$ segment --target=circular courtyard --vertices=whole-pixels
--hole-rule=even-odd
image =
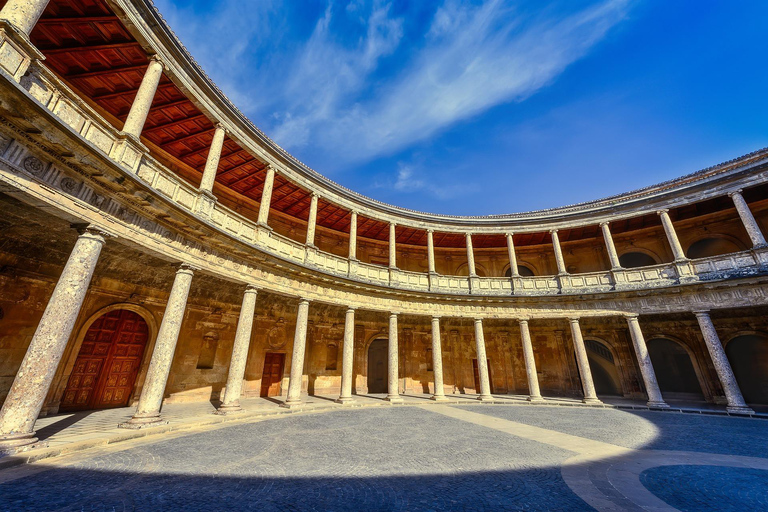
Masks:
[[[0,508],[11,511],[34,510],[111,511],[147,510],[639,510],[652,506],[662,510],[768,510],[768,424],[765,420],[693,414],[566,407],[424,405],[420,406],[344,408],[254,421],[250,420],[187,432],[153,436],[0,471]]]

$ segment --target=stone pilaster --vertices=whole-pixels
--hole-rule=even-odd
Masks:
[[[166,386],[185,311],[190,288],[194,271],[189,265],[182,264],[176,274],[160,327],[148,370],[146,379],[135,414],[129,421],[119,425],[120,427],[136,429],[156,425],[163,422],[160,412]]]
[[[355,319],[355,310],[352,308],[348,308],[345,317],[342,365],[341,388],[340,396],[336,401],[343,404],[354,402],[352,395],[353,367],[354,359],[354,341]]]
[[[201,182],[199,189],[201,193],[206,193],[211,194],[216,177],[218,169],[223,146],[226,134],[226,131],[221,124],[217,124],[215,130],[212,142],[208,154]]]
[[[150,60],[149,64],[132,105],[122,131],[126,134],[139,140],[158,86],[163,74],[164,66],[157,56],[153,56]]]
[[[395,403],[403,402],[399,394],[399,375],[398,344],[398,322],[397,313],[391,313],[389,319],[388,361],[388,394],[385,399],[390,402]]]
[[[236,330],[225,393],[221,404],[217,411],[218,414],[227,414],[241,412],[240,400],[247,359],[251,338],[254,319],[255,307],[258,290],[250,284],[244,292],[240,314]]]
[[[305,354],[306,341],[308,324],[309,300],[302,298],[299,303],[296,324],[288,389],[287,400],[281,406],[290,408],[301,405],[301,391]]]
[[[520,319],[519,322],[524,360],[525,362],[529,393],[527,400],[533,402],[543,402],[540,390],[535,360],[529,328],[528,319]]]
[[[742,195],[740,190],[738,190],[729,194],[733,201],[740,218],[750,238],[754,248],[761,248],[766,246],[766,240],[749,207]]]
[[[389,228],[389,266],[392,270],[397,268],[396,241],[396,226],[394,223],[390,223]]]
[[[627,315],[627,320],[630,334],[648,397],[647,405],[650,407],[665,408],[669,407],[664,400],[661,393],[642,331],[640,327],[637,315]]]
[[[308,220],[308,224],[306,238],[306,245],[311,247],[315,247],[315,237],[319,196],[313,192],[311,196],[310,208]]]
[[[566,268],[557,230],[552,230],[550,231],[557,267],[558,275],[564,275],[568,273]]]
[[[477,363],[480,388],[478,391],[478,400],[492,400],[493,398],[491,394],[488,365],[482,320],[478,318],[474,320],[476,347]]]
[[[600,403],[596,393],[586,350],[581,331],[578,318],[569,318],[572,334],[573,342],[584,394],[583,403]]]
[[[352,211],[350,221],[349,246],[349,252],[348,257],[350,260],[357,261],[357,236],[358,214],[356,211]]]
[[[704,340],[727,399],[727,410],[730,412],[749,414],[755,413],[745,402],[722,344],[710,317],[709,311],[695,311],[694,313],[699,324]]]
[[[432,317],[432,350],[433,366],[434,388],[434,392],[431,399],[435,401],[446,401],[444,390],[441,344],[440,317]]]
[[[102,248],[105,242],[106,233],[95,227],[83,227],[43,314],[0,412],[0,450],[34,444],[37,440],[34,435],[34,426],[78,316]]]
[[[602,231],[602,232],[609,259],[611,266],[611,270],[621,270],[622,268],[619,259],[612,236],[608,222],[599,223]]]
[[[275,170],[271,165],[267,165],[265,181],[263,187],[257,220],[257,222],[260,226],[271,230],[268,225],[268,221],[275,176]]]

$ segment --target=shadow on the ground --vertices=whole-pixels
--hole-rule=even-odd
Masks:
[[[71,413],[66,413],[59,415],[60,419],[36,431],[36,437],[41,440],[44,440],[67,428],[72,426],[97,411],[90,410],[92,411],[83,411]]]

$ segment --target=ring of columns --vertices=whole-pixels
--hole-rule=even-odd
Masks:
[[[385,205],[346,190],[303,165],[254,128],[203,74],[148,1],[114,0],[120,22],[146,55],[141,77],[121,124],[110,118],[108,109],[79,94],[74,81],[54,72],[56,50],[35,48],[36,26],[57,20],[47,0],[9,0],[0,12],[1,36],[11,50],[0,56],[0,138],[0,182],[2,193],[72,224],[79,234],[21,361],[0,412],[0,447],[13,448],[35,444],[34,422],[42,410],[76,326],[103,246],[123,246],[173,264],[176,269],[133,418],[120,426],[138,429],[164,421],[161,413],[192,286],[199,273],[214,277],[241,291],[239,313],[219,414],[238,413],[258,302],[264,292],[290,298],[297,305],[284,407],[301,407],[308,332],[313,307],[322,304],[344,308],[338,403],[354,403],[355,326],[359,311],[387,314],[387,401],[401,402],[399,321],[404,315],[422,317],[430,326],[432,400],[445,401],[441,324],[454,317],[472,321],[478,401],[493,398],[485,326],[488,321],[505,321],[518,328],[529,402],[543,402],[530,326],[541,320],[560,319],[567,322],[584,403],[599,403],[581,322],[593,318],[624,318],[648,406],[666,408],[642,329],[642,315],[685,314],[694,318],[730,412],[751,414],[710,314],[713,309],[765,306],[768,251],[760,224],[767,216],[768,151],[763,150],[664,184],[612,198],[546,211],[491,217],[455,217],[422,213]],[[146,132],[179,125],[183,119],[147,128],[159,93],[169,83],[180,90],[210,125],[208,147],[190,151],[203,159],[196,186],[180,174],[187,164],[152,141]],[[699,223],[721,231],[738,230],[738,250],[691,258],[681,242],[680,224],[696,230]],[[258,202],[222,182],[222,161],[235,154],[225,148],[235,144],[250,158],[245,164],[258,170],[242,179],[261,178]],[[620,226],[623,252],[632,233],[669,258],[652,265],[624,267],[612,226]],[[306,220],[295,217],[274,202],[286,203],[280,187],[292,189],[306,204]],[[334,230],[320,212],[334,209],[350,222],[343,233]],[[569,261],[601,260],[605,268],[580,272],[570,269]],[[466,277],[443,272],[459,255],[466,260]],[[524,276],[520,268],[533,262],[552,271]],[[301,224],[300,241],[287,236],[284,227]],[[508,270],[508,275],[481,275],[480,266]],[[407,268],[413,252],[420,252],[423,269]],[[329,239],[344,241],[344,250],[326,250]],[[397,242],[406,235],[424,244]]]

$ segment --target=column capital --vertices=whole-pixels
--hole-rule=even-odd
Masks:
[[[434,229],[430,228],[426,230],[426,232],[432,234],[434,233]]]
[[[360,212],[357,210],[350,210],[350,215],[358,216]]]
[[[251,284],[247,284],[244,293],[251,293],[255,294],[259,292],[259,288],[255,285]]]
[[[571,316],[573,317],[568,317],[569,322],[572,324],[578,324],[580,320],[580,317],[576,316]]]
[[[299,306],[304,305],[309,305],[311,301],[310,300],[310,299],[304,297],[300,297],[299,300]]]
[[[318,193],[314,191],[313,190],[310,194],[310,197],[313,198],[318,198],[320,197]]]
[[[433,322],[437,320],[438,321],[442,320],[441,319],[441,317],[436,315],[433,315],[431,318]]]
[[[735,195],[742,195],[743,191],[743,189],[738,189],[728,193],[728,196],[732,198]]]
[[[475,324],[482,323],[483,319],[481,318],[474,318],[474,322]]]
[[[637,319],[639,318],[639,314],[637,313],[624,313],[623,316],[628,320]]]
[[[276,165],[275,167],[272,163],[266,162],[265,165],[265,171],[271,171],[276,172]]]
[[[159,55],[155,54],[154,54],[149,57],[149,59],[150,63],[155,62],[161,64],[163,71],[167,71],[169,70],[168,66],[165,62]]]
[[[192,265],[185,263],[180,263],[177,272],[175,273],[180,274],[184,274],[193,275],[195,271],[199,270],[200,269]]]
[[[599,225],[601,228],[605,226],[606,227],[608,227],[610,225],[610,221],[602,221],[604,222],[600,222]]]
[[[214,126],[216,130],[224,131],[225,135],[229,134],[229,130],[220,122],[216,122]]]
[[[558,233],[559,229],[550,229],[549,232],[552,235],[556,235]]]
[[[347,313],[351,312],[355,312],[357,308],[352,306],[348,306],[347,309]]]
[[[71,224],[71,227],[76,230],[80,237],[93,239],[102,243],[105,243],[107,238],[117,238],[117,236],[104,228],[92,224],[82,223],[77,224]]]
[[[656,211],[657,215],[659,215],[668,214],[669,210],[670,209],[659,209],[657,210]]]
[[[504,235],[506,237],[512,237],[514,236],[514,232],[508,231],[510,232],[505,232]]]
[[[710,311],[712,310],[706,309],[703,309],[699,310],[693,310],[692,312],[695,316],[700,317],[709,317],[710,315]]]
[[[518,318],[517,320],[519,324],[528,324],[530,320],[530,317],[520,317],[522,318]]]
[[[397,318],[399,314],[399,312],[390,312],[390,316],[389,314],[390,319],[395,318]]]

